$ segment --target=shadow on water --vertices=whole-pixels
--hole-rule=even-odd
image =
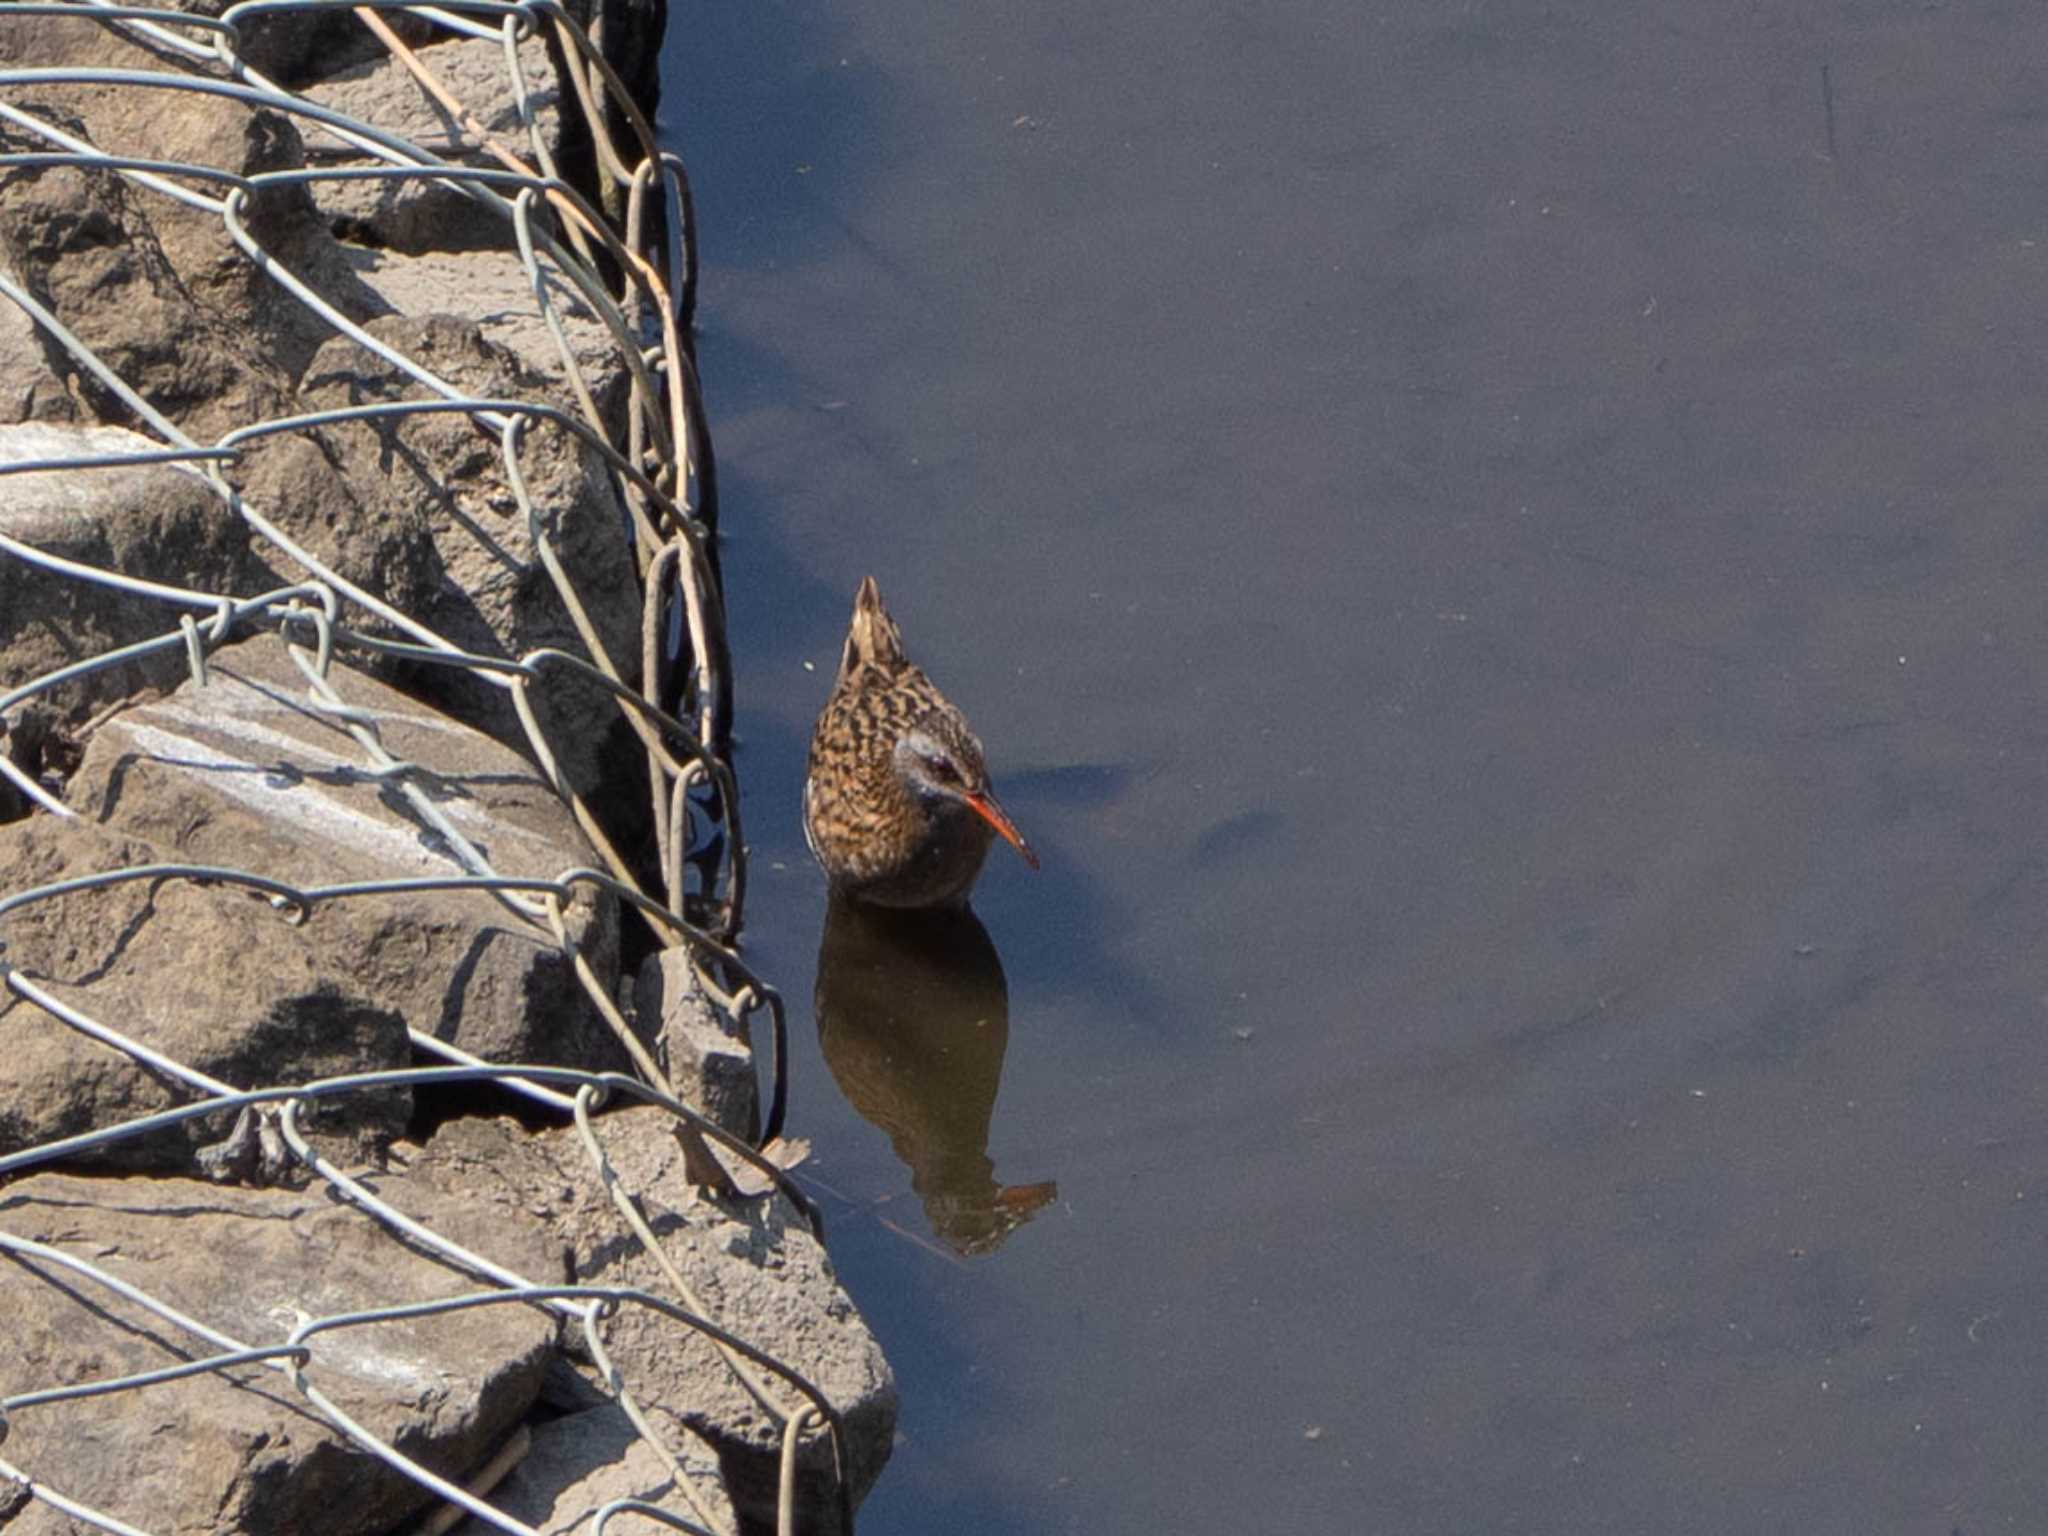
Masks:
[[[827,910],[818,956],[815,1010],[822,1054],[841,1091],[860,1115],[885,1133],[910,1175],[934,1234],[962,1256],[991,1253],[1058,1195],[1055,1182],[1004,1185],[997,1179],[987,1150],[1009,1033],[1007,986],[999,954],[980,921],[967,908],[920,911],[883,910],[835,897]]]

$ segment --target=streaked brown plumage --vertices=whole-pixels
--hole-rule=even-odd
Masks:
[[[883,607],[875,581],[868,576],[858,591],[835,685],[818,719],[810,750],[803,811],[807,842],[835,888],[860,901],[890,907],[929,907],[964,903],[996,834],[1008,840],[1034,869],[1038,861],[993,796],[981,747],[961,713],[905,655],[899,629]]]

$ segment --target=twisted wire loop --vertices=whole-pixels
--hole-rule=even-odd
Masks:
[[[27,704],[115,669],[182,658],[193,687],[210,685],[212,657],[231,641],[281,645],[303,685],[302,705],[346,734],[369,777],[400,802],[450,867],[442,874],[313,886],[279,872],[167,861],[105,870],[0,893],[0,989],[162,1077],[188,1100],[167,1110],[0,1156],[0,1181],[206,1117],[261,1113],[299,1166],[355,1212],[487,1287],[452,1298],[305,1317],[281,1339],[235,1339],[74,1252],[0,1232],[0,1253],[50,1283],[117,1297],[157,1318],[185,1352],[162,1367],[0,1396],[0,1440],[45,1405],[152,1389],[200,1375],[268,1373],[349,1441],[494,1530],[530,1530],[381,1439],[320,1391],[311,1374],[328,1339],[353,1328],[492,1307],[536,1307],[581,1329],[602,1378],[693,1508],[692,1518],[631,1498],[589,1512],[595,1531],[647,1524],[726,1536],[730,1517],[706,1506],[607,1355],[601,1324],[624,1307],[646,1308],[710,1342],[785,1437],[778,1528],[793,1530],[795,1454],[802,1443],[826,1441],[844,1529],[852,1529],[843,1419],[819,1389],[772,1353],[722,1328],[662,1249],[591,1129],[590,1113],[608,1101],[639,1100],[748,1166],[822,1235],[818,1208],[761,1148],[780,1134],[787,1100],[783,1001],[735,949],[745,886],[745,853],[730,748],[731,680],[715,557],[716,475],[690,340],[698,264],[689,181],[605,56],[559,0],[246,0],[211,15],[103,0],[33,0],[0,6],[0,29],[29,16],[105,28],[147,47],[160,68],[35,67],[0,70],[0,126],[35,149],[0,155],[0,172],[62,168],[118,178],[129,192],[215,217],[240,255],[278,291],[419,388],[421,396],[241,422],[207,443],[188,435],[14,275],[0,267],[0,296],[134,425],[118,450],[0,461],[0,498],[9,475],[167,467],[192,478],[298,579],[254,594],[203,590],[61,556],[0,531],[0,561],[21,562],[39,582],[95,588],[160,618],[140,640],[81,658],[0,693],[0,781],[48,817],[75,816],[59,794],[4,749]],[[417,1054],[449,1063],[239,1089],[166,1055],[51,993],[6,957],[9,917],[80,892],[171,881],[245,890],[268,902],[279,924],[301,924],[322,907],[431,891],[478,891],[564,958],[640,1075],[486,1061],[416,1029],[408,1033]],[[465,418],[489,441],[538,563],[581,646],[494,657],[467,649],[322,561],[228,475],[258,443],[352,423],[388,428],[438,415]],[[329,1162],[299,1123],[316,1104],[399,1088],[488,1081],[575,1125],[589,1176],[659,1263],[673,1297],[623,1287],[546,1285],[449,1241]],[[556,353],[571,407],[466,391],[336,309],[251,227],[251,202],[276,188],[351,181],[432,187],[499,221]],[[339,653],[422,669],[454,669],[508,697],[530,756],[595,849],[598,863],[545,878],[505,875],[445,811],[432,769],[391,752],[379,713],[344,698],[333,665]],[[564,920],[570,904],[594,891],[638,915],[658,946],[682,948],[711,1002],[740,1026],[765,1011],[773,1045],[768,1106],[758,1144],[742,1139],[679,1099]],[[178,159],[109,154],[33,104],[39,85],[212,96],[284,114],[298,127],[312,163],[251,174]],[[244,51],[255,29],[353,12],[482,151],[454,159],[281,86]],[[638,657],[611,656],[526,471],[536,437],[565,434],[594,459],[616,496],[645,598]],[[535,701],[579,689],[613,708],[645,756],[658,877],[652,894],[563,763]],[[427,32],[499,43],[524,143],[496,138],[411,43]],[[555,161],[517,45],[544,38],[594,159],[595,197],[579,192]],[[0,1483],[88,1528],[129,1534],[140,1529],[62,1492],[63,1469],[0,1460]],[[565,301],[597,318],[625,373],[625,405],[608,416],[562,317]]]

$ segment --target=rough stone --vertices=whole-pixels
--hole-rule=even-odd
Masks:
[[[609,1161],[714,1322],[795,1366],[844,1416],[850,1497],[857,1504],[879,1474],[891,1448],[897,1409],[894,1379],[876,1341],[837,1282],[829,1258],[795,1208],[778,1196],[727,1209],[693,1196],[672,1122],[662,1110],[635,1108],[605,1116],[596,1126]],[[628,1306],[612,1320],[605,1345],[626,1384],[657,1426],[691,1430],[717,1447],[732,1500],[746,1518],[773,1523],[782,1425],[762,1408],[705,1338],[649,1308]],[[617,1216],[589,1171],[586,1155],[573,1130],[536,1137],[536,1146],[551,1156],[557,1180],[575,1189],[576,1201],[553,1216],[580,1282],[626,1285],[673,1298],[673,1290],[652,1258],[621,1237]],[[818,1436],[807,1443],[799,1465],[799,1529],[825,1533],[838,1528],[828,1441]],[[792,1408],[803,1400],[785,1386],[778,1395]]]
[[[241,18],[240,53],[247,62],[288,90],[302,91],[339,72],[386,56],[385,44],[349,10],[338,9],[298,13],[282,12]],[[443,28],[408,11],[383,11],[380,19],[409,46],[424,47],[446,34]],[[236,0],[182,0],[181,7],[219,15]]]
[[[278,583],[252,548],[249,532],[195,470],[183,465],[159,464],[13,474],[0,478],[0,535],[72,562],[176,587],[235,596],[252,595]],[[60,667],[172,631],[191,609],[157,602],[84,579],[56,575],[24,561],[0,556],[0,692],[19,687]],[[0,425],[0,465],[69,457],[140,453],[164,447],[160,442],[122,428],[34,422]],[[64,720],[75,723],[105,699],[129,696],[144,686],[168,686],[189,670],[182,649],[145,662],[129,663],[64,686],[50,702]]]
[[[53,799],[61,798],[63,784],[76,767],[79,755],[75,734],[66,727],[55,707],[32,699],[8,711],[5,735],[0,738],[0,756]],[[27,815],[31,809],[31,799],[10,779],[0,778],[0,825]]]
[[[383,52],[383,46],[355,16],[344,10],[258,14],[241,18],[238,33],[239,56],[253,68],[290,88]],[[10,17],[0,32],[0,63],[23,66],[61,64],[104,67],[189,68],[192,62],[181,52],[159,46],[138,30],[92,18],[88,11],[65,14]],[[157,9],[183,11],[196,16],[218,17],[236,0],[170,0]],[[406,18],[386,18],[398,30],[418,42],[426,33]],[[213,35],[190,27],[173,26],[170,31],[209,47]]]
[[[463,867],[396,791],[373,774],[366,752],[341,726],[310,707],[306,678],[276,638],[266,637],[217,652],[204,689],[188,681],[168,696],[116,713],[94,732],[70,792],[73,806],[111,833],[148,842],[166,858],[249,870],[300,885],[461,874]],[[323,981],[361,1006],[392,1011],[420,1030],[490,1059],[623,1069],[626,1060],[552,937],[481,892],[462,891],[359,897],[326,903],[294,933]],[[445,817],[505,875],[551,878],[592,861],[579,829],[533,769],[503,747],[335,661],[330,679],[346,704],[372,713],[385,751],[411,765]],[[565,912],[566,931],[607,988],[616,965],[617,912],[611,897],[585,888]],[[264,951],[280,936],[264,933]]]
[[[0,296],[0,424],[38,420],[71,421],[78,416],[78,403],[67,390],[51,360],[42,331],[26,310],[5,296]],[[17,282],[14,274],[0,263],[0,276]]]
[[[488,1496],[496,1509],[548,1536],[568,1536],[587,1527],[591,1512],[615,1500],[632,1498],[688,1519],[700,1519],[697,1508],[677,1490],[666,1464],[639,1434],[623,1407],[609,1402],[533,1426],[529,1453]],[[713,1529],[736,1530],[738,1524],[720,1479],[718,1458],[707,1442],[679,1427],[671,1430],[670,1448],[684,1468],[697,1504],[714,1516]],[[472,1517],[456,1528],[456,1536],[487,1536],[495,1529]]]
[[[29,166],[0,170],[0,259],[39,303],[149,404],[203,442],[237,425],[275,412],[286,397],[288,376],[262,351],[255,326],[239,326],[201,302],[174,266],[137,194],[112,172]],[[65,352],[49,371],[99,419],[126,422],[131,413]],[[0,149],[16,152],[50,146],[8,126],[0,129]],[[46,396],[55,388],[40,372],[24,384]]]
[[[281,1373],[259,1365],[15,1412],[4,1455],[57,1491],[152,1531],[285,1531],[312,1536],[387,1530],[429,1499],[426,1491],[343,1437]],[[489,1288],[394,1239],[370,1218],[316,1189],[301,1191],[229,1189],[182,1180],[98,1180],[43,1173],[0,1188],[0,1231],[81,1257],[187,1315],[248,1345],[278,1344],[301,1320]],[[534,1308],[506,1305],[324,1332],[310,1339],[309,1382],[369,1431],[444,1475],[460,1476],[534,1401],[554,1337],[554,1321]],[[51,1260],[0,1254],[0,1316],[6,1316],[9,1347],[0,1351],[0,1396],[163,1368],[217,1348]],[[544,1274],[549,1257],[532,1229],[479,1219],[460,1199],[391,1176],[381,1190],[411,1216],[523,1273]],[[76,1528],[47,1504],[28,1503],[7,1526],[9,1536],[53,1536]]]
[[[294,928],[246,893],[182,881],[136,881],[31,903],[0,919],[0,959],[62,1003],[195,1071],[241,1089],[410,1064],[410,1046],[401,1017],[345,985],[308,930]],[[143,1068],[132,1057],[73,1028],[9,989],[0,998],[0,1152],[12,1153],[197,1100],[200,1091]],[[39,816],[0,827],[0,860],[10,894],[84,875],[158,862],[157,849],[77,822]],[[411,1102],[405,1089],[387,1089],[321,1109],[313,1123],[341,1141],[339,1155],[352,1156],[403,1131]],[[193,1149],[226,1134],[229,1116],[215,1115],[106,1147],[91,1160],[121,1168],[188,1168]]]
[[[514,353],[521,367],[546,381],[552,399],[573,400],[571,383],[556,338],[537,308],[527,272],[515,250],[500,248],[406,254],[366,249],[351,250],[348,255],[363,283],[396,313],[414,315],[458,313],[475,319],[484,337]],[[547,267],[548,294],[601,420],[614,430],[622,419],[631,381],[614,335],[574,286]]]
[[[543,646],[583,655],[586,649],[542,562],[505,471],[497,440],[461,414],[430,414],[395,422],[348,422],[273,440],[237,465],[242,490],[341,574],[383,596],[467,651],[511,659]],[[519,466],[541,524],[607,655],[630,677],[637,672],[641,599],[623,515],[601,460],[568,430],[542,423],[528,431]],[[562,401],[506,349],[487,340],[473,321],[434,315],[382,319],[367,329],[444,380],[483,397]],[[562,673],[534,690],[535,706],[570,784],[587,787],[599,780],[607,736],[620,720],[611,696]],[[425,396],[425,388],[350,341],[338,338],[320,351],[302,382],[297,408],[308,411]],[[498,738],[525,747],[507,692],[457,668],[413,669],[406,685]]]
[[[9,15],[6,27],[0,29],[0,66],[17,68],[65,66],[112,68],[159,68],[183,63],[182,56],[151,41],[146,35],[108,23],[86,11]],[[175,28],[180,35],[203,43],[202,35],[190,29]],[[169,9],[191,9],[173,4]],[[216,16],[224,5],[213,8]]]
[[[14,166],[0,182],[0,252],[30,290],[144,398],[201,440],[271,413],[313,351],[333,333],[328,322],[262,271],[232,237],[223,218],[102,171]],[[304,142],[289,115],[234,99],[182,90],[67,84],[9,93],[23,109],[112,155],[145,156],[251,175],[304,165]],[[242,216],[250,237],[275,261],[352,319],[367,319],[380,305],[357,281],[303,185],[273,183],[248,198]],[[70,28],[74,58],[37,57],[36,63],[82,62],[162,69],[150,52],[101,29]],[[77,384],[103,419],[124,420],[126,414],[97,384],[79,375]],[[0,136],[8,149],[50,149],[54,141],[11,123]],[[21,45],[10,26],[0,44]]]
[[[453,186],[434,180],[330,180],[312,184],[314,202],[337,235],[343,240],[407,253],[508,248],[513,244],[511,220]],[[315,104],[348,115],[453,163],[505,169],[504,163],[483,149],[483,141],[439,102],[398,58],[387,55],[352,66],[306,88],[304,95]],[[454,36],[418,52],[420,61],[500,146],[537,168],[528,128],[522,120],[501,41]],[[558,146],[561,119],[559,87],[546,46],[536,34],[521,41],[518,50],[527,100],[552,160]],[[376,165],[385,163],[321,149],[318,136],[310,141],[318,165]]]
[[[442,595],[441,565],[436,556],[432,518],[423,502],[390,493],[364,464],[345,462],[329,428],[259,439],[246,447],[230,475],[246,502],[335,574],[392,607],[417,618]],[[309,574],[280,550],[276,559],[297,580]],[[384,622],[360,610],[350,611],[356,623],[379,631]]]
[[[896,1416],[896,1391],[887,1363],[800,1214],[779,1196],[726,1209],[694,1195],[670,1115],[642,1106],[600,1116],[593,1124],[612,1167],[714,1322],[790,1364],[817,1386],[845,1419],[851,1498],[863,1497],[889,1455]],[[546,1224],[576,1283],[630,1286],[680,1302],[670,1283],[625,1227],[573,1127],[523,1135],[508,1122],[464,1121],[442,1127],[408,1177],[463,1189],[479,1208],[530,1213]],[[715,1449],[733,1501],[745,1518],[773,1523],[782,1431],[701,1335],[647,1307],[625,1305],[606,1326],[605,1347],[635,1399],[679,1456],[697,1435]],[[813,1533],[837,1529],[827,1442],[809,1442],[800,1466],[798,1528]],[[562,1337],[566,1350],[581,1350],[581,1332],[569,1328]],[[786,1386],[779,1394],[789,1406],[802,1401]]]
[[[669,947],[645,960],[636,976],[634,1006],[640,1029],[658,1036],[660,1054],[674,1095],[734,1135],[752,1142],[759,1134],[759,1091],[749,1029],[710,1003],[685,950]]]

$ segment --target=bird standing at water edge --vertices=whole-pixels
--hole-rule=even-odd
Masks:
[[[906,656],[898,628],[883,606],[875,582],[870,576],[861,583],[835,684],[817,722],[810,749],[804,799],[806,840],[834,887],[856,900],[889,907],[932,907],[964,903],[995,835],[1003,836],[1035,870],[1038,860],[996,800],[989,783],[982,747],[961,713]]]

